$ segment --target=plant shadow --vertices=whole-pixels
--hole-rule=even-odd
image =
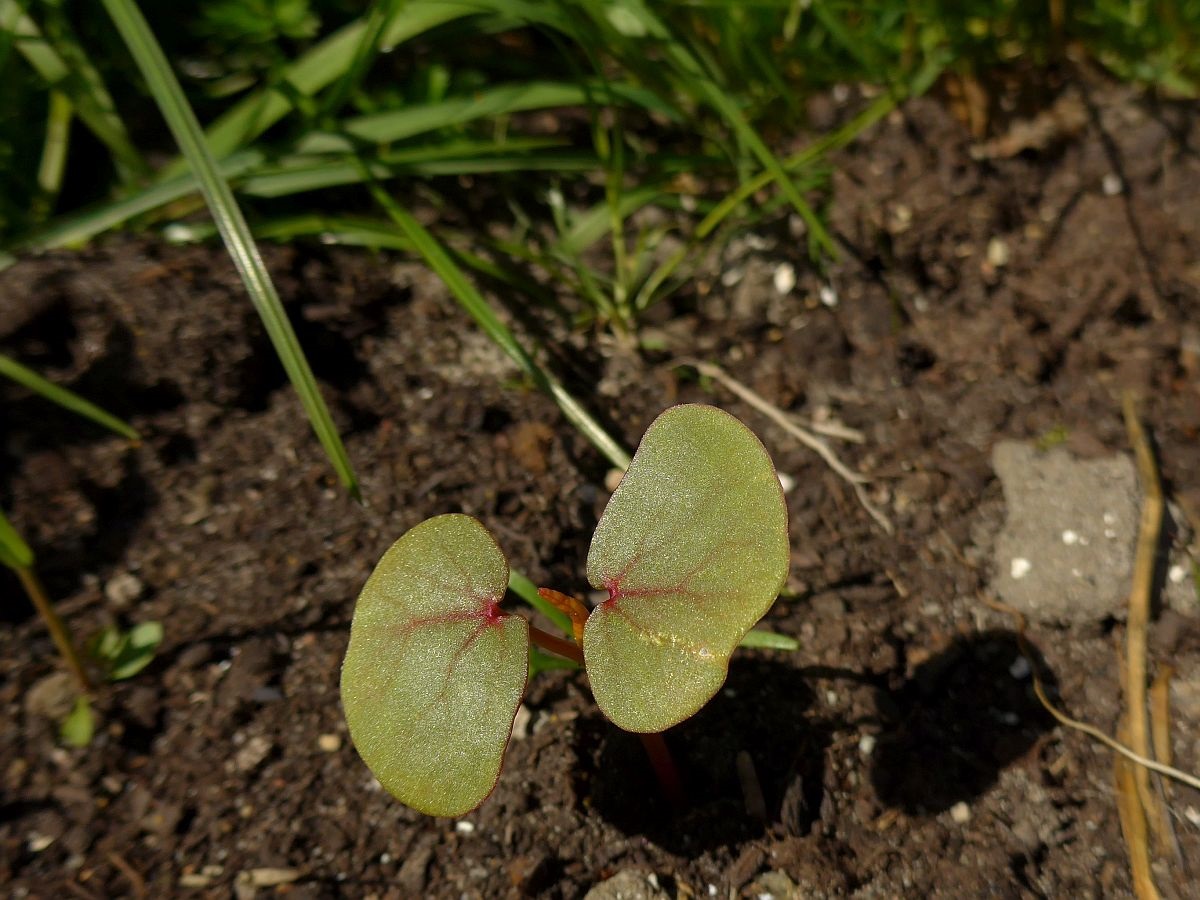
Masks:
[[[671,852],[691,857],[712,849],[760,837],[769,821],[784,821],[791,832],[807,833],[821,808],[825,751],[830,741],[829,725],[807,718],[814,696],[802,670],[766,657],[734,657],[726,684],[713,700],[691,719],[664,734],[679,769],[688,805],[677,812],[663,797],[638,736],[621,731],[598,715],[585,724],[585,736],[596,741],[595,768],[581,791],[596,812],[625,833],[641,835]],[[752,794],[756,783],[766,809],[747,803],[747,786]]]
[[[1016,633],[1005,630],[991,630],[960,638],[919,666],[898,690],[880,696],[878,707],[883,726],[873,756],[871,780],[881,803],[913,815],[933,815],[981,795],[996,783],[1002,771],[1026,753],[1054,723],[1033,692],[1029,666]],[[1054,696],[1056,684],[1038,649],[1025,642],[1049,695]]]
[[[1029,669],[1016,632],[992,630],[962,637],[921,664],[895,688],[887,688],[888,673],[865,673],[825,666],[798,667],[764,656],[734,658],[726,685],[698,715],[664,734],[682,777],[688,806],[677,811],[663,798],[638,736],[621,731],[597,714],[581,722],[582,745],[597,747],[577,789],[584,802],[625,834],[641,836],[668,851],[690,858],[716,848],[738,844],[773,832],[802,837],[830,824],[822,820],[849,812],[827,802],[827,753],[834,738],[869,729],[877,739],[865,774],[880,803],[912,815],[933,815],[987,792],[1004,769],[1023,756],[1054,723],[1034,695]],[[814,678],[853,682],[870,688],[876,713],[854,720],[814,715]],[[1035,646],[1027,648],[1048,692],[1054,697],[1056,682]],[[755,803],[755,785],[764,804]]]

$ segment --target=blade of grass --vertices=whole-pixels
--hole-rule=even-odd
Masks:
[[[133,0],[104,0],[105,6],[140,69],[174,137],[197,176],[200,187],[228,251],[246,287],[280,359],[301,400],[311,424],[344,486],[355,498],[359,496],[357,482],[347,454],[292,327],[240,209],[207,146],[202,131],[156,39]]]
[[[509,142],[510,151],[489,142],[477,142],[473,146],[443,147],[424,147],[384,154],[364,164],[369,166],[372,177],[384,180],[403,174],[414,176],[436,176],[533,171],[585,172],[595,168],[595,158],[587,151],[578,151],[562,148],[558,140],[538,139]],[[239,190],[248,196],[275,197],[359,183],[362,173],[353,155],[289,157],[250,174],[240,182]],[[541,149],[552,152],[532,152]]]
[[[75,393],[51,382],[32,370],[6,355],[0,354],[0,375],[4,376],[66,409],[92,421],[132,441],[140,441],[140,435],[131,426]]]
[[[452,294],[492,340],[514,361],[522,372],[556,401],[567,420],[607,458],[616,466],[623,469],[629,465],[630,456],[555,378],[539,366],[525,350],[434,236],[388,194],[362,164],[363,179],[371,195],[413,245],[428,265],[445,283]]]
[[[836,253],[834,242],[817,215],[796,187],[784,165],[769,148],[746,118],[736,101],[707,72],[699,57],[657,16],[644,3],[627,0],[620,7],[624,15],[635,18],[639,23],[643,33],[658,38],[666,61],[676,74],[679,82],[685,89],[714,109],[764,168],[770,179],[776,182],[808,227],[814,245],[831,255]],[[611,21],[612,9],[596,7],[589,10],[595,18],[597,26],[603,29]]]
[[[921,96],[934,82],[950,60],[942,55],[931,60],[914,78],[906,88],[882,95],[843,126],[824,136],[785,160],[783,164],[788,171],[793,172],[812,165],[827,155],[851,143],[868,128],[883,118],[908,97]],[[668,280],[682,262],[744,202],[772,182],[771,172],[763,172],[745,181],[712,208],[696,227],[689,242],[661,264],[646,282],[636,298],[635,307],[640,311],[648,307],[653,300],[659,287]]]
[[[58,197],[60,191],[68,153],[70,126],[73,115],[73,109],[69,99],[60,90],[52,90],[49,95],[49,107],[42,154],[37,176],[38,192],[31,217],[34,222],[40,223],[49,215]]]
[[[658,100],[654,94],[639,88],[623,85],[583,84],[543,81],[533,81],[495,87],[430,103],[413,105],[398,109],[346,119],[334,133],[314,133],[297,142],[296,151],[302,153],[348,152],[363,143],[374,144],[387,143],[485,118],[525,111],[577,106],[590,102],[629,103],[676,118],[678,113]]]
[[[82,121],[108,149],[125,177],[149,173],[149,168],[131,140],[101,76],[77,41],[69,48],[72,59],[69,63],[44,35],[38,25],[22,8],[18,0],[0,0],[0,31],[11,35],[14,44],[30,66],[50,87],[66,95]]]
[[[403,6],[403,0],[381,0],[373,4],[364,18],[362,31],[349,64],[322,99],[317,111],[316,120],[322,122],[334,116],[360,87],[368,71],[381,50],[382,40],[386,30]]]
[[[16,262],[14,254],[22,252],[38,253],[56,249],[81,246],[96,236],[140,216],[157,210],[196,192],[199,188],[195,176],[189,172],[161,183],[157,183],[117,200],[99,204],[54,220],[45,228],[26,237],[0,254],[0,271]],[[265,158],[261,151],[243,151],[222,161],[220,168],[222,178],[233,179],[262,164]]]
[[[0,509],[0,563],[14,570],[31,567],[34,562],[34,556],[32,550],[12,525]]]
[[[282,77],[289,87],[289,91],[266,88],[248,96],[222,115],[206,130],[205,139],[212,155],[221,158],[248,144],[294,109],[289,92],[302,96],[313,96],[347,71],[352,63],[367,26],[366,19],[358,19],[344,26],[312,47],[283,70]],[[405,3],[403,14],[392,19],[380,37],[380,46],[388,49],[436,27],[477,12],[475,6],[435,0]],[[164,168],[162,178],[168,178],[184,171],[188,163],[181,158]]]

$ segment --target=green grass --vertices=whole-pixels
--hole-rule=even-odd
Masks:
[[[684,285],[696,265],[728,236],[767,217],[796,213],[806,225],[809,252],[818,263],[836,248],[818,209],[828,186],[826,155],[854,140],[898,103],[929,88],[945,71],[982,75],[997,67],[1046,64],[1077,48],[1117,76],[1192,97],[1200,84],[1200,0],[1131,0],[1085,4],[1033,4],[1004,0],[959,4],[938,0],[755,0],[574,0],[565,3],[524,0],[380,0],[366,8],[340,0],[210,0],[145,21],[132,0],[104,0],[112,21],[55,4],[0,0],[0,268],[27,252],[81,245],[112,229],[149,229],[181,241],[218,237],[224,241],[339,478],[353,491],[354,472],[256,247],[255,240],[341,242],[420,257],[435,270],[474,319],[563,410],[564,416],[616,464],[625,452],[566,391],[479,290],[476,278],[502,283],[512,303],[539,303],[577,327],[633,332],[646,309]],[[885,89],[860,115],[791,156],[780,151],[804,124],[805,100],[836,83],[869,82]],[[463,207],[468,181],[471,192],[488,199],[506,235],[469,225],[479,214]],[[420,226],[411,212],[416,204],[442,211],[438,226]],[[679,249],[656,253],[668,237]]]

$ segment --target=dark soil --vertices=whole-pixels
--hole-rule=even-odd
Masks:
[[[692,803],[676,815],[658,797],[639,744],[596,713],[581,674],[559,671],[536,678],[495,795],[460,823],[413,814],[380,791],[346,739],[336,688],[354,598],[383,549],[426,515],[463,510],[493,529],[515,565],[540,583],[579,592],[589,535],[605,500],[606,464],[542,395],[520,387],[511,366],[419,265],[323,248],[273,249],[268,258],[363,481],[364,508],[339,490],[228,262],[218,248],[175,248],[123,238],[84,252],[27,260],[0,276],[0,347],[131,420],[146,437],[137,448],[6,386],[0,400],[0,502],[34,546],[45,583],[79,636],[113,622],[162,621],[167,638],[150,669],[97,695],[103,722],[90,748],[65,750],[31,690],[59,667],[50,642],[8,573],[1,574],[0,697],[8,724],[0,737],[0,878],[10,897],[230,896],[251,870],[283,868],[288,897],[577,897],[619,869],[652,871],[671,896],[758,896],[763,873],[782,870],[805,896],[1110,897],[1130,894],[1127,855],[1115,811],[1111,752],[1052,724],[1012,666],[1020,655],[1011,620],[983,605],[991,539],[1005,512],[988,456],[996,440],[1063,435],[1078,455],[1128,450],[1118,399],[1126,387],[1139,392],[1169,492],[1184,512],[1200,509],[1200,134],[1196,107],[1153,102],[1121,88],[1078,88],[1088,114],[1084,126],[1008,156],[976,160],[967,133],[936,100],[913,102],[839,157],[830,220],[844,247],[823,278],[805,263],[803,240],[777,234],[737,243],[691,294],[650,316],[648,328],[672,353],[637,353],[610,342],[575,361],[575,388],[629,447],[664,406],[686,399],[720,403],[752,425],[795,486],[788,494],[794,552],[789,589],[764,624],[801,640],[800,652],[739,651],[726,688],[698,717],[669,733]],[[844,459],[873,476],[870,494],[898,526],[889,538],[825,464],[748,405],[668,364],[673,354],[711,358],[778,406],[808,417],[827,414],[865,432],[866,443],[837,446]],[[1118,620],[1089,628],[1036,627],[1032,635],[1069,711],[1112,732],[1119,712]],[[1153,654],[1177,667],[1174,753],[1181,768],[1200,768],[1200,626],[1183,610],[1154,632]],[[1171,788],[1182,859],[1200,859],[1200,795]],[[748,810],[736,761],[748,754],[767,804],[766,822]],[[1187,871],[1172,863],[1155,870],[1167,896],[1188,896]],[[800,281],[788,297],[774,291],[771,275],[790,261]],[[833,307],[818,299],[823,284],[837,291]]]

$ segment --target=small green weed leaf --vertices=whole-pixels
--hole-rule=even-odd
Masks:
[[[95,719],[87,697],[82,695],[77,698],[73,707],[60,725],[60,738],[67,745],[78,748],[86,747],[90,742],[94,733]]]
[[[88,652],[102,667],[108,680],[117,681],[133,677],[151,662],[163,636],[162,625],[157,622],[144,622],[136,625],[127,632],[113,626],[107,627],[98,633],[88,642]]]
[[[594,588],[608,590],[609,598],[592,611],[585,629],[584,655],[595,698],[602,711],[621,728],[637,732],[659,732],[697,712],[725,681],[730,653],[776,599],[788,571],[787,511],[773,465],[757,437],[737,419],[713,406],[685,405],[666,410],[649,427],[624,478],[602,516],[588,553],[588,578]]]
[[[404,534],[382,557],[358,598],[342,673],[341,693],[350,735],[360,755],[385,789],[411,808],[433,815],[461,816],[480,804],[494,788],[528,673],[529,631],[525,619],[501,612],[498,607],[508,583],[508,563],[490,533],[473,517],[456,514],[430,518]]]

